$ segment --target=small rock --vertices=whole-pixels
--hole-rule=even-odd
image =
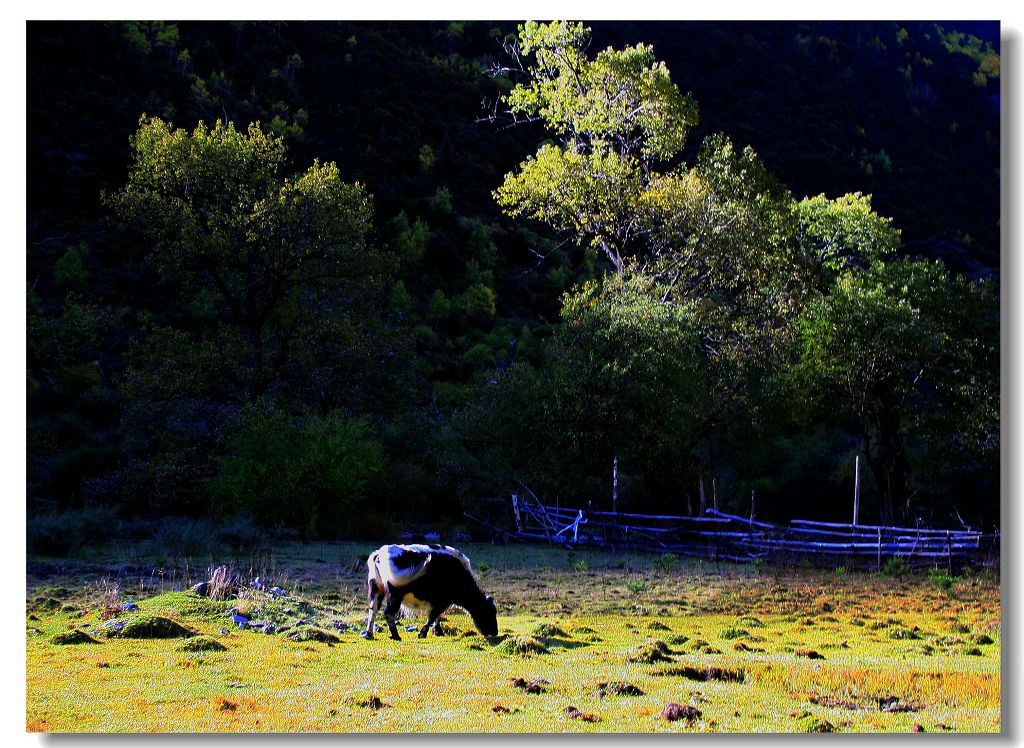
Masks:
[[[239,628],[244,629],[248,626],[249,620],[243,616],[237,615],[237,614],[232,616],[232,620]]]
[[[275,634],[276,630],[275,626],[267,622],[262,628],[263,634]]]
[[[133,602],[127,602],[119,605],[119,610],[127,612],[139,611],[138,605]]]
[[[211,586],[207,580],[194,585],[191,589],[191,593],[201,596],[209,597]]]

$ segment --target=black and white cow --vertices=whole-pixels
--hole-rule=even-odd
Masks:
[[[367,562],[369,611],[365,630],[361,634],[364,638],[373,639],[374,620],[381,603],[385,603],[384,614],[392,639],[400,640],[396,625],[399,612],[403,606],[412,611],[427,614],[427,621],[417,635],[424,639],[432,626],[436,635],[442,634],[438,619],[452,604],[463,608],[471,617],[479,633],[492,637],[498,633],[495,600],[481,591],[472,573],[469,558],[451,546],[413,544],[409,545],[385,545],[370,555]]]

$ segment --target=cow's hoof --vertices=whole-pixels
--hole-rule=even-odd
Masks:
[[[424,639],[427,637],[427,629],[423,629],[422,631],[421,629],[417,635],[417,638]]]
[[[401,637],[396,633],[392,633],[389,638],[396,641],[401,641]]]
[[[369,640],[373,640],[373,633],[368,630],[364,630],[360,632],[360,636],[365,639]]]

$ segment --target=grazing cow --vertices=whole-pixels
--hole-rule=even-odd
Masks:
[[[437,619],[453,604],[465,609],[482,635],[493,636],[498,633],[495,600],[481,591],[473,576],[468,558],[455,548],[436,544],[414,545],[385,545],[370,555],[367,562],[369,611],[365,630],[360,634],[367,639],[373,639],[374,620],[381,603],[385,601],[384,614],[392,639],[400,640],[396,625],[399,612],[403,606],[413,611],[427,613],[427,623],[419,630],[418,637],[424,639],[432,626],[436,636],[442,633]]]

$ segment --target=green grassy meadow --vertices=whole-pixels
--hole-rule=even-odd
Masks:
[[[1000,595],[998,579],[987,573],[964,573],[944,589],[922,571],[896,577],[869,572],[714,563],[644,554],[621,554],[540,547],[464,544],[483,589],[499,601],[499,637],[478,636],[468,616],[454,608],[445,616],[446,636],[361,639],[358,634],[365,617],[364,559],[374,544],[298,544],[276,550],[266,571],[288,598],[248,590],[232,600],[212,601],[187,591],[223,560],[209,559],[143,573],[116,554],[74,562],[29,564],[26,619],[26,730],[42,732],[857,732],[998,732],[1000,728]],[[203,637],[135,638],[108,635],[114,621],[152,633],[155,619],[168,619]],[[237,628],[227,612],[232,609],[285,631],[271,634]],[[117,610],[125,601],[135,601],[138,611]],[[670,717],[662,717],[668,704],[680,705]]]

